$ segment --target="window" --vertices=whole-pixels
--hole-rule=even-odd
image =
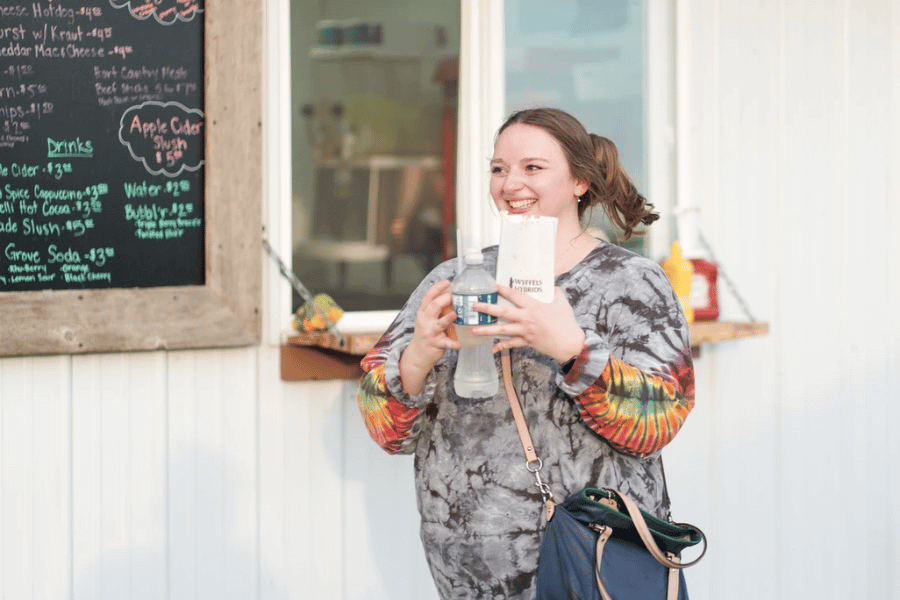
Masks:
[[[460,2],[409,0],[351,2],[304,0],[291,2],[291,46],[292,261],[295,274],[313,293],[326,292],[346,311],[398,309],[425,275],[441,261],[455,255],[454,169],[460,18]],[[293,309],[302,302],[295,292]]]
[[[617,145],[622,163],[638,190],[659,208],[666,203],[667,193],[656,189],[650,194],[649,162],[666,158],[649,155],[651,111],[671,112],[671,92],[650,81],[651,57],[666,56],[666,48],[648,48],[648,40],[657,40],[664,45],[669,36],[656,32],[649,36],[648,28],[656,25],[655,17],[663,3],[650,3],[645,0],[571,0],[548,3],[541,0],[505,0],[506,109],[508,113],[527,107],[551,106],[563,109],[577,117],[590,132],[609,138]],[[619,233],[611,227],[602,210],[593,210],[591,225],[603,231],[608,239],[615,241]],[[634,236],[622,245],[647,256],[651,253],[646,236]],[[655,105],[648,94],[647,89],[654,89]],[[662,128],[653,135],[666,134]]]

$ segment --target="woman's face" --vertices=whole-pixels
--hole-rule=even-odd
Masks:
[[[498,138],[491,164],[491,195],[498,209],[517,215],[546,216],[577,220],[577,198],[588,189],[573,177],[562,148],[556,140],[541,127],[523,124],[513,124],[505,129]]]

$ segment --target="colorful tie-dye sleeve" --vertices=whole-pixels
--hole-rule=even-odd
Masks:
[[[616,302],[616,308],[608,312],[608,321],[596,330],[586,332],[585,346],[568,373],[561,377],[560,387],[572,396],[582,419],[587,426],[621,452],[639,456],[649,456],[659,451],[675,437],[694,405],[694,374],[688,326],[674,293],[661,269],[651,268],[636,278],[628,293]]]
[[[436,367],[426,376],[424,390],[416,397],[403,392],[399,369],[399,357],[412,338],[417,312],[427,291],[438,281],[451,278],[455,273],[455,259],[439,265],[421,282],[385,333],[362,360],[361,364],[364,374],[359,383],[357,399],[360,412],[365,425],[374,441],[386,451],[392,454],[409,454],[414,452],[421,426],[421,422],[425,417],[425,407],[433,403],[437,387]]]
[[[658,372],[643,371],[611,355],[600,378],[575,398],[582,420],[593,430],[621,452],[641,456],[648,456],[660,450],[674,438],[694,405],[693,371],[690,350],[686,350],[678,359],[668,363]],[[566,378],[579,378],[579,362],[585,362],[589,353],[586,347]]]
[[[413,444],[410,434],[422,409],[408,406],[402,403],[389,392],[385,374],[386,364],[391,346],[391,334],[389,330],[364,358],[361,363],[364,373],[358,388],[358,406],[365,425],[374,441],[386,451],[392,454],[410,453],[414,451]]]

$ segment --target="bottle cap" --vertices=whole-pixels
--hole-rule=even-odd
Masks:
[[[466,264],[478,265],[483,264],[483,256],[481,250],[477,248],[468,248],[465,253],[465,260]]]

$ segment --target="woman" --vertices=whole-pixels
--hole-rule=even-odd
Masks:
[[[641,507],[661,517],[666,513],[659,450],[674,437],[693,405],[693,375],[688,328],[677,298],[658,264],[587,234],[581,222],[586,211],[599,203],[627,239],[639,225],[651,223],[657,217],[623,172],[613,143],[586,131],[574,117],[557,109],[530,109],[513,114],[498,132],[491,167],[491,196],[498,209],[513,214],[557,217],[558,223],[555,252],[556,288],[554,301],[546,304],[501,284],[498,291],[512,306],[476,304],[475,309],[509,321],[473,329],[476,335],[504,336],[493,350],[511,349],[514,383],[554,497],[560,500],[586,486],[611,487],[631,496]],[[493,399],[475,401],[456,396],[452,382],[460,345],[447,331],[456,316],[451,307],[450,282],[456,274],[455,259],[439,265],[418,287],[394,322],[364,360],[358,399],[363,419],[374,440],[389,453],[414,453],[422,542],[441,598],[534,598],[534,581],[543,522],[540,494],[525,462],[503,385]],[[497,246],[484,249],[485,268],[496,271]]]

